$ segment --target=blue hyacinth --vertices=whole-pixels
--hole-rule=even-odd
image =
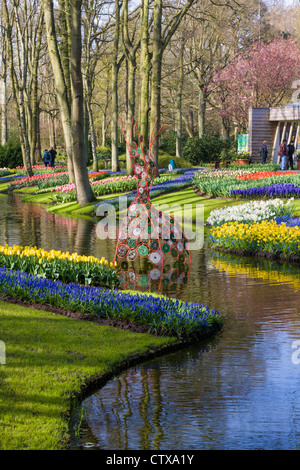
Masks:
[[[147,295],[125,293],[125,292],[96,287],[79,285],[75,283],[65,284],[60,281],[53,281],[23,272],[8,270],[0,267],[0,292],[20,298],[21,300],[62,307],[70,310],[106,318],[119,318],[150,325],[156,330],[160,328],[167,334],[176,336],[180,338],[195,336],[196,337],[209,333],[206,326],[220,326],[221,322],[218,310],[210,311],[208,307],[198,303],[181,302],[166,298]]]

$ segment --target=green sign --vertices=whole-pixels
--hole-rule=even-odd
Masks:
[[[238,135],[238,152],[248,152],[249,150],[249,134],[242,134]]]

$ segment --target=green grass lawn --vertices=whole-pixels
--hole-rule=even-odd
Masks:
[[[172,212],[175,217],[179,215],[184,205],[192,205],[190,208],[186,207],[182,215],[187,220],[196,220],[196,205],[203,205],[204,209],[204,220],[206,220],[212,210],[223,207],[226,205],[234,205],[243,203],[244,201],[217,199],[211,199],[197,196],[191,186],[182,190],[155,197],[151,199],[152,203],[156,206],[165,205],[167,204],[170,208],[170,210],[164,210],[164,212],[168,213]],[[67,203],[50,206],[46,209],[50,212],[58,214],[65,214],[77,216],[83,215],[88,216],[95,213],[95,202],[82,207],[76,202]],[[21,199],[25,202],[40,203],[50,203],[51,193],[45,193],[38,195],[27,195]],[[124,192],[119,194],[107,194],[97,198],[98,201],[114,198],[121,195],[124,196]],[[300,211],[300,200],[299,202],[299,213]]]
[[[9,188],[10,184],[10,182],[4,182],[0,183],[0,192],[4,192],[5,191]]]
[[[58,214],[82,215],[88,215],[95,214],[96,210],[95,209],[95,202],[82,207],[76,202],[72,202],[61,204],[55,205],[48,208],[48,211]],[[107,194],[97,198],[98,201],[109,199],[113,197],[117,197],[121,195],[124,196],[124,193],[118,193],[114,194]]]
[[[188,187],[188,188],[153,198],[152,202],[154,206],[158,206],[166,204],[171,208],[168,210],[163,211],[168,213],[172,212],[175,216],[181,213],[183,205],[187,205],[186,210],[183,214],[186,219],[195,220],[196,218],[196,205],[203,205],[204,216],[204,220],[206,220],[212,210],[223,207],[228,205],[232,205],[241,204],[242,201],[233,200],[215,199],[211,199],[203,197],[196,195],[192,187]],[[188,205],[192,205],[189,209]]]
[[[86,321],[75,320],[51,313],[6,303],[0,301],[0,340],[5,342],[6,350],[6,364],[0,364],[0,450],[19,450],[23,449],[38,450],[51,450],[68,448],[68,419],[73,397],[80,392],[88,380],[111,372],[116,367],[122,365],[124,368],[128,358],[138,356],[152,350],[170,345],[176,339],[158,337],[116,329],[112,327],[102,326]]]
[[[295,210],[295,211],[294,215],[298,217],[300,217],[300,199],[296,199],[298,200],[294,200]]]

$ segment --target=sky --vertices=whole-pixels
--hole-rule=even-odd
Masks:
[[[298,0],[299,1],[291,0],[282,0],[283,3],[285,7],[289,7],[298,4],[296,3],[300,4],[300,1]]]

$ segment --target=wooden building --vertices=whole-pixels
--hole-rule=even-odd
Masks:
[[[259,108],[253,107],[249,108],[249,150],[251,158],[253,162],[261,162],[261,158],[259,152],[263,141],[266,140],[269,153],[268,161],[279,163],[278,153],[279,145],[286,138],[287,143],[294,142],[296,148],[300,147],[300,103],[292,103],[281,107],[267,108]]]

